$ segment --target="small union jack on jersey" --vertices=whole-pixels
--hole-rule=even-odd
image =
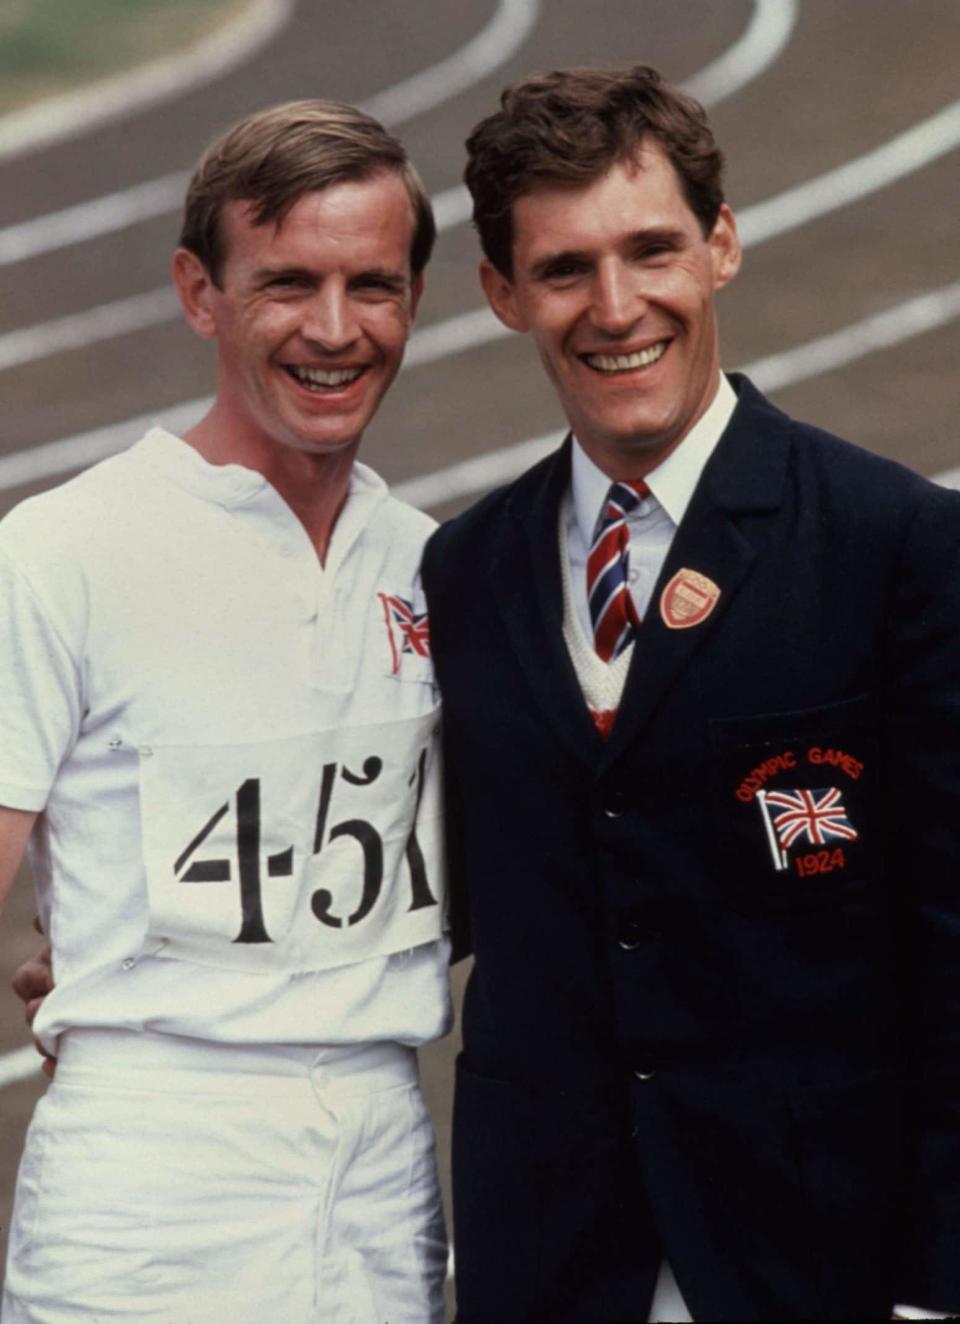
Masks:
[[[785,850],[802,838],[812,846],[826,845],[831,839],[856,840],[859,835],[848,819],[843,803],[840,790],[835,787],[812,790],[779,790],[766,792],[766,805],[773,807],[772,821],[780,843]]]
[[[430,650],[428,612],[416,613],[411,601],[398,595],[381,593],[377,594],[382,603],[393,662],[392,674],[396,675],[400,669],[402,654],[410,654],[429,659],[431,655]]]

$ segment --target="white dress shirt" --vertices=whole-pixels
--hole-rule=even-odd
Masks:
[[[629,587],[639,615],[642,620],[677,528],[684,515],[704,467],[728,423],[738,399],[727,379],[721,374],[719,388],[710,406],[684,439],[646,479],[651,492],[626,518],[630,538]],[[567,531],[568,556],[577,612],[587,640],[593,637],[587,599],[586,570],[588,554],[612,479],[589,458],[575,436],[572,452],[572,499],[569,503]]]

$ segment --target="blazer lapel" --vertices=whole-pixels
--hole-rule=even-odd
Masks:
[[[789,420],[767,402],[745,379],[735,378],[740,398],[732,419],[705,469],[672,544],[638,635],[621,705],[604,752],[603,763],[608,766],[629,746],[681,672],[722,626],[725,613],[748,574],[756,556],[746,516],[776,511],[781,505],[789,447]],[[670,628],[662,615],[661,602],[664,588],[681,569],[706,575],[719,588],[719,596],[710,614],[699,624],[684,628]]]
[[[570,438],[561,448],[522,478],[510,496],[491,570],[494,595],[505,629],[505,634],[528,681],[530,700],[538,704],[554,731],[582,760],[594,762],[603,745],[588,711],[562,633],[563,609],[559,543],[559,523],[561,503],[570,481]]]

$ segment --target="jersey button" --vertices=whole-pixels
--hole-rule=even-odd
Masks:
[[[122,968],[126,971],[132,970],[136,963],[135,958],[125,958],[122,963]]]

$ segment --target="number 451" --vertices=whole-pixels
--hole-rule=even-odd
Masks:
[[[329,889],[319,888],[311,895],[311,912],[320,923],[335,929],[360,923],[372,912],[383,888],[383,840],[373,823],[356,817],[326,828],[337,777],[356,787],[371,786],[382,772],[382,759],[372,756],[365,759],[361,775],[332,762],[323,767],[312,853],[317,856],[333,841],[350,837],[358,843],[362,856],[363,886],[358,906],[346,919],[333,913],[335,900]],[[264,943],[273,941],[266,929],[262,903],[260,778],[246,779],[235,794],[237,876],[243,921],[234,943]],[[230,810],[229,800],[214,813],[176,859],[173,874],[184,884],[228,883],[234,880],[232,858],[196,859],[196,852]],[[429,886],[424,856],[416,834],[416,819],[422,797],[427,755],[423,750],[408,784],[417,786],[413,825],[405,845],[405,858],[410,872],[411,900],[408,912],[439,904]],[[268,878],[292,877],[294,870],[294,846],[265,857]]]

